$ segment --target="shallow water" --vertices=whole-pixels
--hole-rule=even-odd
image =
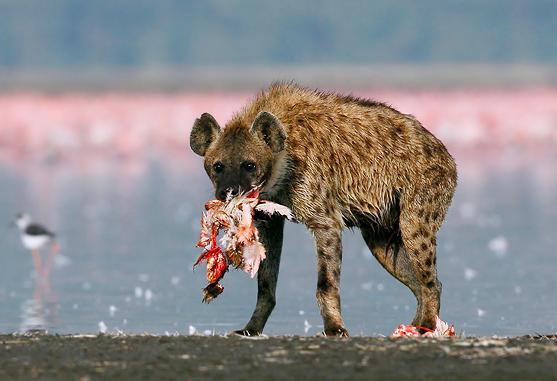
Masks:
[[[44,328],[52,333],[93,333],[105,328],[110,332],[151,333],[225,332],[243,327],[255,304],[256,282],[240,271],[229,271],[224,280],[225,292],[211,305],[201,304],[201,290],[205,285],[203,268],[192,272],[192,264],[199,252],[194,246],[199,228],[199,217],[204,200],[211,198],[211,187],[202,170],[201,161],[185,153],[177,152],[138,160],[102,158],[54,163],[0,164],[0,216],[7,221],[18,211],[27,211],[59,233],[61,250],[50,276],[49,284],[35,280],[31,256],[22,247],[16,230],[0,229],[0,333]],[[557,192],[556,149],[514,147],[502,150],[455,152],[459,168],[459,187],[445,224],[438,239],[438,268],[443,285],[442,318],[455,324],[457,331],[472,335],[512,335],[557,332],[555,298],[557,258],[555,254],[557,210]],[[352,335],[388,335],[399,323],[411,321],[416,304],[410,292],[382,269],[366,248],[358,232],[347,231],[344,236],[344,258],[342,278],[342,307],[347,326]],[[276,308],[267,325],[266,334],[313,334],[323,329],[315,300],[316,266],[311,236],[302,225],[287,224]]]

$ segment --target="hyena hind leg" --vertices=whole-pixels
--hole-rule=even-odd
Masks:
[[[403,284],[409,288],[415,296],[417,301],[417,307],[415,316],[412,323],[414,325],[420,325],[422,321],[422,312],[423,306],[421,289],[421,285],[404,246],[398,230],[385,234],[377,234],[373,228],[369,227],[361,227],[361,232],[365,242],[375,258],[388,272]]]
[[[415,324],[430,329],[435,329],[435,317],[439,315],[442,286],[437,276],[436,259],[436,235],[445,214],[446,209],[432,202],[417,208],[402,208],[399,223],[404,247],[420,286],[421,308],[421,317]]]

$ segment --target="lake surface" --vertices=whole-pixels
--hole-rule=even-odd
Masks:
[[[92,333],[100,331],[134,333],[222,333],[244,327],[255,304],[256,282],[240,271],[231,270],[224,279],[225,292],[210,305],[201,304],[201,290],[205,285],[204,268],[191,269],[199,251],[195,246],[203,202],[212,197],[210,184],[203,171],[200,159],[196,158],[184,152],[155,153],[136,159],[100,156],[77,160],[4,162],[0,164],[0,217],[7,224],[15,213],[25,210],[58,233],[61,249],[47,283],[36,279],[30,254],[22,248],[16,229],[0,229],[0,333],[44,329],[51,333]],[[459,166],[459,187],[445,224],[439,236],[438,263],[440,279],[443,283],[442,318],[455,324],[457,331],[470,335],[514,335],[557,332],[555,293],[557,282],[556,228],[557,214],[557,150],[553,147],[515,145],[497,149],[453,150]],[[359,233],[347,231],[344,236],[344,259],[342,277],[342,307],[347,326],[352,335],[389,335],[398,324],[411,321],[416,303],[410,292],[382,269],[365,247]],[[264,333],[314,335],[323,328],[315,301],[316,263],[311,236],[303,226],[289,223],[287,227],[277,295],[277,305]]]

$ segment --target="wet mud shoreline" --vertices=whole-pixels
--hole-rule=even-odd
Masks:
[[[401,339],[357,337],[346,340],[317,337],[282,337],[242,338],[238,337],[110,335],[87,336],[19,335],[0,335],[0,379],[19,380],[37,379],[78,380],[111,379],[135,380],[144,379],[266,379],[271,380],[294,379],[344,379],[348,380],[369,379],[389,380],[394,379],[430,380],[435,379],[468,380],[503,380],[508,379],[557,380],[557,340],[555,336],[545,337],[487,338]]]

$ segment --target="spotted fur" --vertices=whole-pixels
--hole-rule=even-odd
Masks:
[[[421,125],[413,116],[401,113],[382,103],[307,89],[291,83],[277,83],[262,92],[230,120],[222,130],[214,128],[215,119],[204,116],[197,121],[191,134],[192,150],[205,157],[205,168],[215,187],[218,197],[228,188],[244,189],[262,184],[264,197],[291,207],[297,219],[311,230],[315,239],[318,267],[317,299],[327,335],[348,335],[341,314],[339,290],[342,253],[342,230],[346,227],[359,227],[367,245],[382,266],[412,291],[417,299],[417,310],[413,324],[434,329],[435,316],[439,313],[441,288],[436,269],[436,235],[444,219],[456,186],[457,178],[455,162],[442,143]],[[253,316],[243,332],[260,333],[274,305],[274,293],[279,260],[272,260],[259,276],[267,288],[259,289],[257,306]],[[274,222],[276,234],[265,230],[266,244],[280,258],[279,236],[282,242],[282,224]],[[245,161],[256,162],[257,170],[251,173],[242,170]],[[229,172],[216,173],[212,168],[215,162],[222,162]]]

